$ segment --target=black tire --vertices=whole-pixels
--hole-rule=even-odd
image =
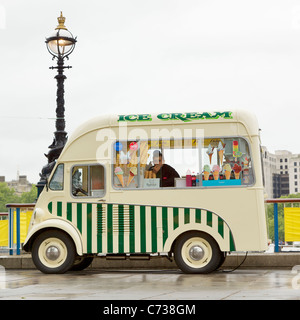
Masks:
[[[221,258],[218,266],[217,269],[221,268],[221,267],[225,261],[227,256],[227,252],[221,252]]]
[[[92,262],[94,258],[94,257],[87,256],[89,257],[81,256],[77,256],[75,259],[74,263],[70,270],[71,271],[81,271],[88,267]]]
[[[175,244],[174,252],[174,256],[177,266],[185,273],[195,273],[206,274],[212,272],[218,268],[221,262],[222,258],[222,254],[217,243],[211,236],[206,233],[198,231],[193,231],[184,234],[178,238]]]
[[[48,274],[60,274],[66,272],[73,266],[76,254],[75,246],[73,241],[67,234],[62,231],[58,230],[49,230],[40,234],[34,241],[32,248],[32,258],[35,265],[41,272]]]

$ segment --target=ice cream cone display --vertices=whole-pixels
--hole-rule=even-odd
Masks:
[[[208,154],[210,163],[211,164],[212,157],[213,153],[214,147],[210,146],[212,145],[210,143],[206,152]]]
[[[224,146],[220,140],[218,146],[218,147],[217,151],[218,149],[219,160],[220,158],[220,164],[223,165],[223,159],[225,147],[225,143]]]
[[[208,165],[204,165],[203,171],[204,179],[205,180],[209,180],[210,170],[211,172],[210,166]]]
[[[123,169],[122,171],[121,167],[116,167],[115,169],[115,173],[119,180],[122,186],[123,188],[124,186],[123,173]]]
[[[140,144],[140,165],[141,167],[145,167],[147,163],[149,155],[148,152],[148,142],[146,141],[141,141]]]
[[[130,150],[130,154],[128,167],[133,167],[137,166],[138,162],[138,160],[137,151],[135,150]]]
[[[242,156],[242,152],[239,151],[239,146],[238,141],[234,140],[233,143],[233,156],[235,159],[235,163],[237,160],[237,158]]]
[[[137,167],[131,167],[130,170],[129,176],[128,178],[127,185],[128,187],[134,178],[136,174],[137,176]]]
[[[202,174],[204,174],[204,180],[209,180],[209,177],[210,173],[206,171]]]
[[[235,179],[239,179],[240,173],[241,172],[234,172]]]
[[[145,171],[145,176],[144,177],[145,179],[149,179],[156,178],[156,174],[151,170],[147,171]]]
[[[232,169],[234,171],[235,179],[239,179],[240,173],[242,169],[242,167],[236,163]]]
[[[231,172],[229,171],[225,171],[225,178],[226,180],[230,180]]]
[[[223,170],[225,175],[226,180],[229,180],[230,178],[231,172],[232,170],[230,164],[226,163],[228,164],[226,164],[223,166]]]
[[[214,180],[218,180],[219,178],[220,167],[218,165],[214,165],[212,169]]]
[[[218,180],[219,178],[219,172],[218,171],[214,171],[213,174],[214,180]]]

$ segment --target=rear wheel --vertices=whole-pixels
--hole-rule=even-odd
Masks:
[[[59,230],[49,230],[40,234],[35,240],[32,247],[32,258],[35,265],[41,272],[49,274],[56,273],[64,273],[70,269],[74,263],[75,257],[75,246],[73,240],[65,233]]]
[[[174,257],[177,265],[183,272],[188,273],[209,273],[215,270],[219,267],[222,257],[222,253],[219,248],[218,244],[216,242],[211,236],[207,234],[202,232],[195,231],[193,232],[189,232],[184,234],[176,241],[174,251]]]

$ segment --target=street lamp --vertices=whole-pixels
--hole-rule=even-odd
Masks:
[[[74,38],[72,34],[65,26],[65,18],[61,13],[60,17],[57,18],[59,23],[54,32],[50,37],[46,38],[47,49],[52,56],[52,60],[57,59],[57,66],[53,67],[53,66],[49,69],[57,69],[58,74],[54,77],[57,81],[57,96],[56,103],[57,101],[56,116],[56,130],[54,133],[54,138],[52,143],[49,147],[49,153],[44,155],[48,158],[48,164],[43,167],[40,176],[40,180],[37,185],[39,195],[47,181],[48,176],[50,175],[55,163],[66,143],[67,139],[67,133],[65,130],[64,102],[64,81],[67,77],[63,74],[65,68],[69,69],[72,66],[64,66],[64,60],[65,58],[69,59],[69,55],[74,51],[76,41],[76,37]]]

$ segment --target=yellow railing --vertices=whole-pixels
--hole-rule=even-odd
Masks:
[[[6,206],[9,210],[8,216],[8,220],[0,220],[0,246],[4,246],[8,247],[10,255],[12,255],[14,250],[14,244],[16,244],[16,254],[20,256],[21,248],[21,242],[25,242],[24,241],[26,237],[29,224],[30,220],[35,204],[33,203],[29,203],[25,204],[7,204]]]

